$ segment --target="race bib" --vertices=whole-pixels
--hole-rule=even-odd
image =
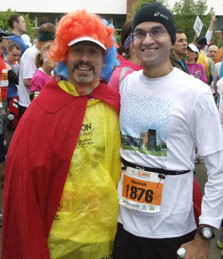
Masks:
[[[40,91],[34,91],[34,95],[33,99],[35,99],[40,93]]]
[[[122,196],[120,200],[121,205],[134,210],[150,213],[156,213],[160,211],[160,207],[162,199],[163,190],[165,175],[157,173],[144,171],[137,169],[129,167],[124,171],[122,191]]]

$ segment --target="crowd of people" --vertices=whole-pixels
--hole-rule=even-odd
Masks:
[[[120,46],[116,43],[114,27],[97,15],[81,10],[64,15],[56,26],[50,23],[41,24],[33,42],[26,33],[26,24],[23,15],[14,14],[7,20],[12,33],[0,29],[0,168],[1,193],[4,188],[4,198],[0,216],[2,227],[2,259],[72,259],[147,259],[208,258],[210,242],[215,235],[214,230],[221,228],[223,216],[223,89],[223,46],[212,45],[215,17],[213,12],[206,36],[199,36],[189,43],[185,31],[175,27],[174,15],[160,3],[149,3],[139,9],[132,20],[128,20],[123,26],[120,36]],[[195,162],[204,161],[207,171],[207,180],[203,197],[194,173]],[[223,235],[221,234],[216,246],[223,249]]]

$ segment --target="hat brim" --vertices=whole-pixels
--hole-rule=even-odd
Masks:
[[[14,35],[2,35],[2,38],[5,39],[9,39]]]
[[[188,47],[190,50],[198,54],[199,54],[199,49],[193,44],[189,44]]]
[[[0,32],[0,37],[3,38],[9,38],[13,36],[14,35],[10,33]]]
[[[95,38],[87,37],[81,37],[74,39],[69,42],[68,45],[69,46],[71,46],[80,42],[87,41],[92,42],[99,46],[103,49],[105,50],[107,49],[102,43],[97,40],[93,39]]]

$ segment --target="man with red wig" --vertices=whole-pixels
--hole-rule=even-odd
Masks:
[[[118,117],[119,105],[119,98],[115,92],[107,86],[102,78],[102,72],[107,66],[106,58],[108,51],[113,45],[113,29],[105,24],[98,15],[90,14],[83,10],[68,14],[63,17],[57,27],[55,45],[52,51],[52,58],[63,65],[63,74],[60,68],[56,70],[57,74],[43,89],[40,94],[31,104],[22,118],[13,137],[7,157],[6,166],[2,242],[2,259],[48,259],[61,258],[95,259],[110,258],[116,229],[118,210],[118,197],[116,189],[120,174],[120,137]]]

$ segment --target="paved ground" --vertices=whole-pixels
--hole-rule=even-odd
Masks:
[[[202,188],[203,191],[203,187],[206,180],[206,170],[204,164],[205,163],[201,163],[196,165],[196,177]],[[220,259],[220,250],[216,248],[216,243],[218,236],[218,231],[216,231],[216,235],[215,239],[212,240],[211,246],[210,250],[209,259]],[[0,208],[1,206],[1,200],[2,194],[0,191]],[[0,242],[1,240],[1,227],[0,229]],[[0,251],[1,249],[1,244],[0,246]]]

